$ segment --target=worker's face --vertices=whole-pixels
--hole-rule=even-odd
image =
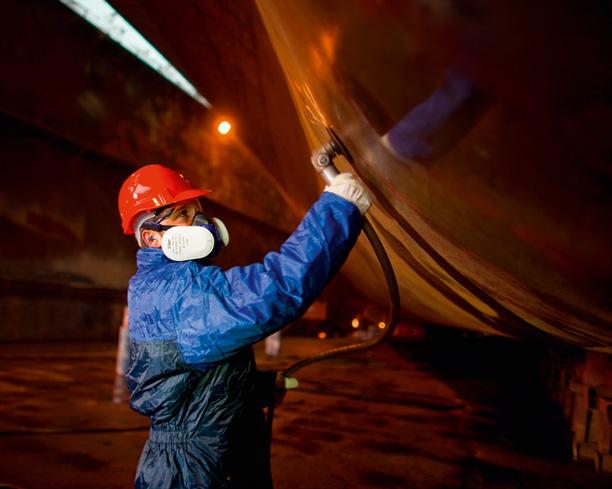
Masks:
[[[190,226],[193,222],[196,213],[203,211],[198,200],[193,200],[165,209],[159,216],[164,218],[157,223],[166,226]],[[157,231],[144,229],[142,232],[142,238],[148,247],[157,248],[161,248],[161,239],[165,231]]]

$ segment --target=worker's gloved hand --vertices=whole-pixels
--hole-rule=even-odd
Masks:
[[[355,204],[362,215],[368,210],[372,203],[372,199],[364,184],[356,179],[354,177],[351,173],[340,173],[333,178],[329,185],[325,187],[324,191],[331,192]]]

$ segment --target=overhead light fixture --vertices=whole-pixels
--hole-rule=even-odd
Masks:
[[[232,127],[231,123],[225,120],[221,122],[220,122],[217,127],[217,131],[222,135],[226,135],[231,131]]]
[[[208,109],[212,107],[209,101],[197,91],[195,87],[147,40],[105,0],[59,0],[65,5],[123,47],[199,103]]]

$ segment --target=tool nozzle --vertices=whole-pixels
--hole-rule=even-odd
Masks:
[[[341,155],[345,157],[349,163],[353,161],[351,154],[332,128],[328,126],[327,130],[330,136],[330,140],[318,149],[314,151],[311,157],[311,161],[317,172],[321,174],[326,183],[329,184],[333,178],[339,173],[332,160],[337,156]]]

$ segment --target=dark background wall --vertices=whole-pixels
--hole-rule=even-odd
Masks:
[[[0,243],[0,340],[103,339],[113,338],[121,322],[128,280],[135,270],[136,242],[122,234],[115,200],[122,181],[142,163],[163,163],[184,172],[196,185],[215,190],[205,204],[209,213],[222,218],[231,230],[232,244],[218,261],[221,266],[243,265],[261,259],[266,251],[277,249],[316,194],[316,179],[307,165],[307,149],[277,62],[264,34],[252,49],[263,51],[259,58],[270,67],[256,84],[287,104],[268,107],[276,115],[265,120],[276,124],[279,137],[270,142],[267,133],[250,134],[247,128],[263,123],[260,117],[252,121],[223,102],[224,111],[206,109],[58,2],[9,1],[0,20],[0,55],[3,60],[0,82],[0,221],[4,237]],[[306,176],[281,188],[261,158],[275,157],[288,146],[303,164],[295,171]],[[218,117],[234,113],[235,135],[222,141],[213,129]],[[266,103],[265,93],[252,103]],[[255,151],[247,141],[257,141]]]
[[[118,224],[116,205],[116,190],[130,170],[117,161],[83,149],[73,144],[2,113],[0,117],[0,141],[3,177],[0,183],[0,221],[5,239],[0,242],[0,314],[3,319],[0,329],[0,338],[8,340],[25,339],[95,338],[110,337],[121,322],[122,310],[125,300],[124,288],[134,268],[133,260],[134,244],[122,236]]]

